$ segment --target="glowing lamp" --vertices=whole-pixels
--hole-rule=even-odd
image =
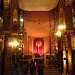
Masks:
[[[61,31],[59,31],[55,33],[56,36],[61,37]]]

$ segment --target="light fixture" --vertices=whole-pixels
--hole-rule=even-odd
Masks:
[[[23,22],[25,20],[22,18],[21,17],[20,22]]]
[[[58,37],[61,37],[61,31],[59,31],[54,34]]]
[[[11,42],[9,44],[10,46],[14,46],[15,47],[19,45],[20,44],[16,41]]]
[[[19,44],[18,40],[16,39],[18,38],[10,38],[9,40],[9,44],[8,42],[9,46],[13,47],[17,47]]]
[[[58,31],[59,29],[62,33],[63,32],[66,30],[66,26],[64,25],[59,25],[58,27]]]
[[[61,30],[66,28],[66,26],[64,25],[59,25],[58,28],[59,29]]]

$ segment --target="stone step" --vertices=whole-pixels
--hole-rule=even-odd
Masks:
[[[51,69],[48,67],[49,68],[45,67],[44,68],[44,75],[60,75],[59,71],[56,69],[55,68]],[[38,75],[38,72],[36,70],[36,75]],[[28,72],[28,75],[30,75],[30,72]]]
[[[44,73],[44,75],[61,75],[58,73]],[[30,73],[27,74],[30,75]],[[38,75],[38,73],[35,74]]]
[[[59,71],[58,67],[57,69],[54,65],[45,65],[44,68],[44,75],[48,75],[46,74],[51,75],[60,75]]]
[[[12,70],[10,69],[11,70],[6,70],[6,75],[12,75]]]
[[[60,75],[60,74],[58,70],[59,69],[52,65],[45,65],[44,68],[44,75]],[[11,70],[6,70],[6,75],[12,75],[12,70],[10,69]],[[0,75],[1,75],[1,66],[0,68]],[[38,72],[36,70],[36,75],[38,75]],[[28,75],[30,75],[30,71],[29,70]]]

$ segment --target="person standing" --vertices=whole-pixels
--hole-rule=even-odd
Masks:
[[[30,75],[35,75],[36,73],[36,67],[34,62],[33,61],[32,59],[30,65],[29,63],[30,69]]]
[[[43,75],[43,72],[44,66],[41,60],[38,65],[38,75]]]
[[[29,70],[27,62],[25,60],[23,64],[21,67],[22,75],[27,75],[28,73],[28,68]]]
[[[22,75],[21,68],[20,69],[20,64],[19,63],[15,63],[13,69],[13,75]]]

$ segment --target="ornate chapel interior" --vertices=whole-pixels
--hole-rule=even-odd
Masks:
[[[54,74],[55,70],[52,72],[48,71],[51,73],[49,75],[52,73],[52,75],[75,75],[75,0],[0,0],[0,75],[12,75],[11,73],[12,69],[12,65],[16,62],[20,62],[27,61],[28,63],[32,60],[33,60],[38,64],[40,60],[42,60],[44,65],[46,66],[55,67],[60,72],[58,72]],[[51,65],[52,63],[53,65],[53,66]],[[47,75],[46,73],[45,75]]]

